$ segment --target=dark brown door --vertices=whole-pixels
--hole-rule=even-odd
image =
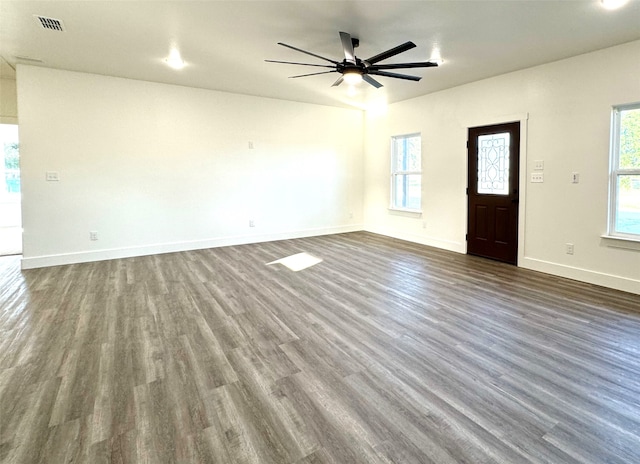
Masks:
[[[520,122],[470,128],[468,134],[468,216],[467,253],[517,265],[518,217],[518,198]]]

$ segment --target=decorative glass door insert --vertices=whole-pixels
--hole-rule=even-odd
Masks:
[[[477,193],[482,194],[509,195],[509,164],[510,154],[509,150],[510,142],[510,132],[505,132],[496,134],[482,135],[478,137],[477,166]]]

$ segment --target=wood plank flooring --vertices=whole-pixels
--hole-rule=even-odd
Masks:
[[[363,232],[329,236],[21,271],[17,257],[0,258],[0,461],[4,463],[339,463],[640,463],[640,297]],[[299,272],[266,263],[303,251],[323,259],[320,264]]]

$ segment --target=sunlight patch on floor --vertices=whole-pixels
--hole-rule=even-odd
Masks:
[[[303,270],[321,262],[322,262],[322,259],[313,256],[307,253],[304,252],[293,255],[274,261],[266,264],[268,265],[277,264],[281,264],[295,272]]]

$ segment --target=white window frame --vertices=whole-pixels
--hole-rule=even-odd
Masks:
[[[390,188],[390,210],[399,211],[403,211],[415,213],[422,213],[422,140],[421,133],[414,133],[391,136],[391,165]],[[396,177],[402,175],[420,175],[420,192],[420,204],[418,208],[404,208],[396,206]],[[397,157],[400,155],[404,156],[404,154],[399,154],[396,150],[397,140],[412,138],[415,137],[420,137],[420,171],[399,170],[395,170]]]
[[[620,129],[621,111],[640,109],[640,102],[614,106],[612,111],[611,126],[610,170],[609,189],[609,197],[610,201],[609,208],[609,222],[607,235],[611,237],[627,239],[635,241],[640,241],[640,234],[632,234],[616,231],[616,219],[618,196],[618,177],[622,175],[640,175],[640,169],[624,169],[619,167],[620,155]]]

